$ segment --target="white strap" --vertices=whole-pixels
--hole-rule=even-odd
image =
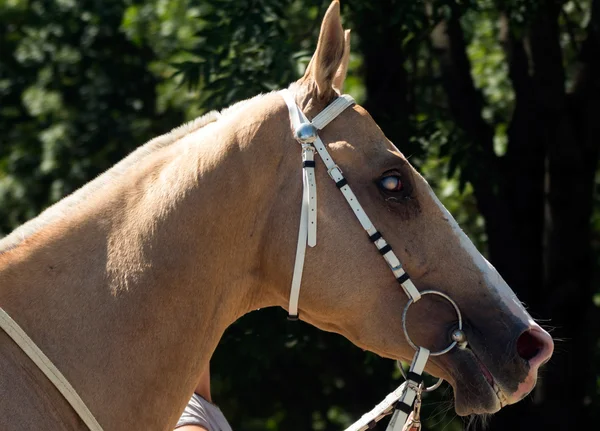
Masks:
[[[377,232],[371,221],[348,184],[345,184],[340,190],[357,218],[359,222],[368,235],[372,235]],[[343,172],[335,163],[321,139],[318,136],[314,144],[316,149],[327,168],[331,178],[337,183],[345,179]],[[394,274],[395,279],[405,274],[401,264],[394,252],[390,251],[383,256]],[[421,298],[421,295],[410,279],[406,279],[401,285],[406,294],[416,302]],[[383,248],[387,243],[382,237],[380,245],[375,242],[378,249]],[[344,98],[345,103],[337,105],[348,107],[349,100],[354,100],[349,97],[349,99]],[[315,118],[316,119],[328,109],[329,107]]]
[[[285,90],[281,90],[279,93],[283,98],[286,103],[287,109],[288,107],[289,117],[292,123],[293,130],[297,129],[297,127],[301,125],[302,121],[301,114],[302,116],[302,112],[296,104],[292,94],[289,90]]]
[[[351,189],[349,185],[344,185],[340,190],[353,211],[354,214],[365,231],[370,235],[376,231],[370,219],[360,204],[357,198]],[[335,174],[339,168],[336,168],[330,172],[332,172],[332,177],[336,182],[340,181],[335,179],[336,175]],[[342,175],[340,179],[345,179]]]
[[[322,130],[328,124],[338,116],[347,108],[355,104],[356,103],[354,99],[349,95],[345,94],[336,99],[331,103],[320,113],[316,117],[315,116],[311,122],[318,130]]]
[[[359,222],[368,235],[374,235],[377,231],[371,221],[348,184],[339,188]],[[345,179],[343,172],[340,167],[336,165],[321,139],[318,136],[314,144],[316,149],[327,168],[330,177],[337,183]],[[396,278],[406,274],[397,257],[392,250],[384,255],[384,258],[392,270]],[[410,279],[406,279],[401,285],[406,294],[416,302],[422,297]],[[381,238],[381,247],[376,243],[377,248],[381,249],[387,244],[383,238]]]
[[[308,233],[307,221],[308,215],[307,200],[303,198],[302,201],[301,214],[298,237],[295,262],[294,267],[291,287],[288,311],[290,318],[298,317],[298,309],[299,295],[301,283],[305,257]]]
[[[424,372],[425,366],[430,356],[430,350],[423,347],[419,347],[414,356],[409,371],[420,375]]]
[[[393,251],[392,250],[382,256],[388,264],[393,273],[395,278],[397,279],[405,274],[404,270],[401,263]],[[421,297],[421,295],[412,282],[413,281],[409,278],[401,284],[402,288],[409,297],[413,299],[414,302],[418,301]],[[388,244],[385,239],[382,237],[377,240],[374,243],[379,250],[380,250],[387,246]]]
[[[406,381],[395,390],[386,396],[384,400],[369,412],[365,414],[357,421],[344,431],[361,431],[369,429],[370,424],[377,422],[390,413],[394,407],[395,404],[400,398],[404,392],[406,387]]]
[[[314,168],[302,168],[303,182],[303,195],[296,253],[288,309],[289,318],[293,319],[298,317],[298,304],[307,244],[312,247],[316,246],[317,211],[316,178],[314,172]],[[280,92],[284,99],[288,108],[290,120],[294,131],[303,123],[308,121],[296,104],[292,95],[287,89]],[[312,146],[304,145],[302,151],[302,161],[314,161],[314,150]]]
[[[386,396],[384,400],[350,426],[344,431],[362,431],[373,428],[373,424],[384,418],[394,409],[394,405],[399,401],[403,401],[411,406],[416,396],[416,392],[408,386],[414,387],[415,382],[410,383],[405,382],[395,390]],[[420,375],[423,373],[425,365],[430,355],[430,351],[424,348],[419,348],[414,357],[411,366],[410,371]],[[396,410],[388,426],[387,430],[401,430],[405,423],[408,415],[399,410]]]
[[[403,289],[407,295],[408,296],[413,299],[414,302],[418,301],[422,297],[420,293],[410,278],[409,277],[406,281],[401,284],[401,285]],[[403,269],[401,276],[405,273]]]
[[[307,222],[308,237],[307,242],[308,246],[312,247],[316,247],[317,227],[317,194],[316,181],[314,167],[311,166],[303,168],[303,179],[304,199],[306,200]],[[303,162],[314,162],[314,148],[308,146],[303,149]]]
[[[430,351],[424,347],[419,347],[414,356],[410,369],[410,371],[419,375],[423,373],[426,363],[430,355]],[[396,409],[385,431],[401,431],[408,417],[408,413],[398,409]],[[418,384],[410,380],[406,382],[406,389],[400,398],[399,401],[409,406],[412,406],[416,397]]]
[[[62,374],[13,319],[0,307],[0,326],[15,342],[55,386],[91,431],[102,431],[102,428],[74,389]]]

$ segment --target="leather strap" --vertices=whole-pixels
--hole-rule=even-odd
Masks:
[[[288,312],[290,319],[294,320],[298,318],[298,310],[299,294],[307,244],[313,248],[316,244],[317,209],[316,204],[316,179],[312,168],[303,168],[303,199],[298,239]],[[363,228],[370,237],[378,232],[365,212],[346,180],[341,169],[334,161],[323,142],[317,134],[314,144],[302,144],[302,153],[303,161],[307,159],[306,153],[314,149],[318,152],[329,174],[340,190]],[[342,95],[331,103],[310,122],[297,105],[292,94],[288,89],[280,92],[287,105],[293,130],[297,130],[302,124],[311,124],[318,130],[322,129],[349,107],[356,103],[350,95]],[[401,285],[407,296],[415,302],[420,299],[421,295],[407,275],[395,253],[390,250],[385,253],[383,257],[392,271],[396,279],[401,281]],[[374,243],[379,251],[389,246],[381,235]]]
[[[306,204],[307,218],[307,228],[308,232],[307,241],[308,246],[312,247],[316,246],[317,230],[317,193],[314,163],[314,148],[307,146],[302,150],[303,168],[303,176],[304,198]]]
[[[55,386],[91,431],[102,431],[102,428],[75,390],[67,380],[51,361],[37,346],[16,322],[0,307],[0,326],[15,342]]]
[[[337,98],[331,103],[320,113],[310,122],[319,130],[321,130],[326,126],[334,119],[342,113],[346,108],[355,104],[354,99],[350,95],[344,94]]]
[[[404,392],[407,385],[405,381],[396,389],[385,397],[385,399],[380,403],[345,430],[346,431],[363,431],[372,428],[371,424],[379,421],[392,412],[395,405]]]
[[[414,388],[418,383],[409,379],[392,392],[386,396],[384,400],[350,426],[344,431],[364,431],[373,428],[373,424],[378,422],[394,410],[394,414],[390,422],[386,431],[400,431],[405,424],[408,414],[397,408],[399,402],[409,406],[406,410],[410,411],[416,395]],[[409,373],[409,377],[412,374],[419,376],[423,373],[425,365],[429,357],[429,350],[421,348],[415,354]]]
[[[427,361],[430,355],[430,351],[424,347],[419,347],[413,358],[409,373],[409,379],[406,383],[406,388],[397,402],[409,407],[406,409],[396,408],[386,430],[387,431],[401,431],[409,415],[416,397],[419,383],[410,379],[411,374],[421,376],[424,370]]]
[[[307,161],[314,161],[314,148],[310,145],[302,144],[303,173],[303,195],[301,209],[301,213],[298,237],[288,310],[288,319],[293,320],[298,320],[298,304],[306,251],[306,247],[310,239],[312,246],[316,245],[317,212],[316,183],[316,179],[314,173],[314,168],[307,167]],[[284,99],[288,108],[290,120],[294,131],[299,128],[299,126],[308,121],[296,104],[290,91],[280,92]],[[309,218],[309,213],[315,214]]]

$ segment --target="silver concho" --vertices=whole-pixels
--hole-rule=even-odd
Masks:
[[[312,143],[316,140],[317,136],[317,129],[310,123],[304,123],[297,127],[294,134],[296,139],[302,144],[308,144]]]
[[[467,339],[466,335],[464,331],[460,329],[455,329],[452,333],[451,337],[453,341],[456,341],[459,348],[465,348],[467,345]]]
[[[457,342],[460,343],[466,341],[466,336],[462,330],[456,329],[452,334],[452,339]]]

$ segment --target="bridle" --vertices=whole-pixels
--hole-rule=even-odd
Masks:
[[[436,389],[441,384],[442,378],[430,388],[424,387],[422,374],[429,357],[447,353],[457,346],[464,348],[468,344],[462,326],[462,315],[456,303],[447,294],[434,290],[418,291],[391,247],[374,226],[351,189],[340,168],[334,161],[318,133],[346,109],[356,103],[351,96],[345,94],[338,97],[310,121],[296,104],[292,94],[288,89],[279,92],[287,105],[295,139],[301,144],[303,179],[303,193],[300,222],[287,319],[298,320],[298,305],[301,282],[307,245],[314,248],[317,243],[317,195],[314,152],[318,153],[326,168],[327,172],[343,195],[370,240],[376,247],[409,299],[402,313],[402,322],[404,334],[408,343],[416,350],[408,373],[404,376],[407,381],[390,394],[376,407],[351,426],[345,431],[358,431],[374,428],[379,420],[393,412],[393,416],[388,426],[387,431],[398,431],[402,429],[410,413],[413,412],[412,422],[409,428],[416,429],[420,428],[419,412],[422,393]],[[452,341],[446,348],[435,352],[415,344],[409,336],[406,324],[408,311],[411,305],[427,294],[439,296],[448,301],[456,312],[458,324],[451,337]],[[404,373],[401,364],[399,369]]]
[[[390,246],[375,228],[348,184],[339,166],[334,162],[317,133],[355,102],[349,94],[338,97],[310,122],[295,102],[292,94],[284,89],[281,94],[287,105],[296,140],[302,145],[303,193],[301,216],[288,312],[290,320],[298,320],[298,303],[306,250],[306,246],[316,247],[317,219],[317,193],[315,171],[315,151],[319,154],[327,169],[329,175],[343,195],[363,228],[389,266],[394,276],[409,298],[402,315],[403,330],[408,343],[416,350],[409,371],[405,376],[406,381],[373,409],[352,425],[345,431],[360,431],[374,428],[379,420],[393,412],[393,416],[388,426],[387,431],[398,431],[402,429],[410,413],[413,412],[411,430],[420,428],[419,416],[421,393],[436,389],[441,383],[441,379],[429,389],[424,387],[422,375],[426,363],[430,356],[437,356],[448,352],[457,346],[465,347],[467,342],[462,327],[462,316],[456,303],[444,293],[433,290],[418,291]],[[445,349],[435,352],[413,344],[406,327],[406,317],[410,306],[428,294],[438,295],[447,300],[454,307],[458,320],[458,328],[452,333],[452,342]],[[57,368],[15,321],[0,307],[0,328],[6,332],[55,386],[91,431],[102,431],[102,428],[75,390]]]

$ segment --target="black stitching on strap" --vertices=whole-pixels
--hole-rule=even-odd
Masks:
[[[382,234],[378,231],[377,230],[374,234],[369,236],[369,239],[373,242],[377,241],[378,239],[382,238]]]
[[[397,278],[397,281],[401,284],[407,281],[410,277],[408,274],[408,273],[405,272],[405,273]]]
[[[347,180],[344,178],[343,178],[335,183],[338,188],[341,188],[346,185],[347,185]]]
[[[308,161],[303,161],[303,168],[305,168],[309,167],[314,168],[315,166],[315,161],[313,160],[314,161],[306,160]]]
[[[387,254],[388,252],[392,251],[392,247],[388,244],[385,245],[385,246],[380,249],[379,250],[380,254],[383,255]]]
[[[416,384],[420,384],[423,380],[423,379],[422,375],[409,371],[407,374],[407,379],[412,381],[416,383]]]
[[[413,410],[411,406],[402,401],[398,401],[395,406],[395,409],[400,410],[406,413],[406,414],[410,414],[412,411]]]

